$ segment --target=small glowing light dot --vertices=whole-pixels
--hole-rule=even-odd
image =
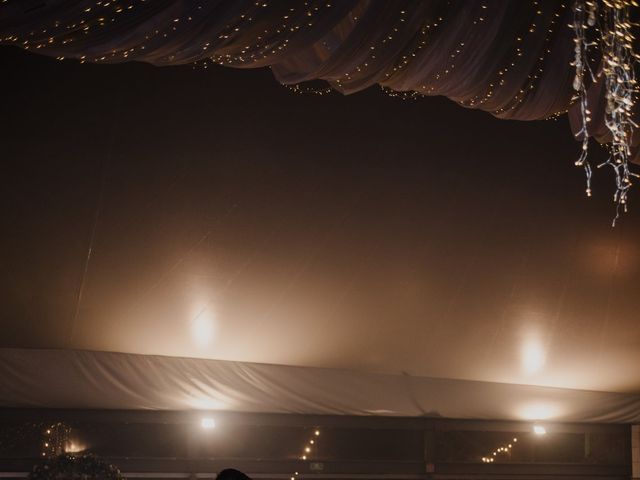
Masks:
[[[207,429],[211,429],[215,428],[215,421],[214,419],[209,417],[204,417],[206,418],[202,418],[201,423],[202,428]]]
[[[317,430],[314,432],[315,436],[319,436],[320,435],[320,431],[318,430]]]
[[[310,447],[305,447],[305,452],[309,453],[311,451]]]
[[[307,456],[306,458],[306,455],[304,455],[300,458],[302,458],[302,460],[306,460]]]

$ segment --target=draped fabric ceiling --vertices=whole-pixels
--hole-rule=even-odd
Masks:
[[[404,169],[408,155],[397,154],[397,171],[387,166],[383,178],[354,167],[351,174],[333,176],[332,165],[312,166],[315,173],[300,173],[311,164],[300,159],[299,186],[272,173],[248,174],[237,163],[245,150],[231,149],[199,171],[205,180],[188,199],[146,186],[145,196],[171,200],[168,217],[153,217],[136,192],[157,170],[158,186],[173,164],[152,159],[176,132],[160,130],[152,155],[132,140],[114,169],[134,176],[119,178],[120,196],[106,194],[98,216],[95,254],[87,265],[88,283],[80,303],[74,274],[78,258],[86,258],[83,230],[76,226],[74,182],[47,197],[68,199],[57,225],[37,236],[50,240],[50,258],[16,233],[6,252],[38,252],[7,257],[7,296],[0,362],[0,404],[4,406],[179,409],[193,408],[283,412],[397,415],[437,415],[462,418],[627,422],[640,421],[640,386],[636,367],[640,361],[637,285],[640,231],[634,225],[615,231],[597,230],[582,211],[573,223],[549,198],[559,198],[566,187],[549,182],[541,186],[551,192],[534,211],[508,186],[498,189],[478,171],[449,188],[454,175],[447,164],[409,177]],[[0,4],[1,42],[50,56],[90,63],[145,62],[160,66],[215,63],[238,68],[270,67],[277,80],[300,92],[327,93],[319,79],[342,93],[355,93],[378,83],[394,96],[443,95],[465,107],[481,109],[503,119],[530,120],[553,117],[571,108],[573,47],[570,4],[557,1],[270,1],[8,1]],[[424,110],[426,141],[447,140],[446,154],[459,161],[484,147],[489,157],[499,150],[495,141],[461,154],[454,142],[465,137],[463,116],[446,116],[456,128],[442,126]],[[531,137],[539,147],[515,148],[521,164],[543,154],[571,164],[573,148]],[[213,151],[223,148],[225,134],[238,136],[244,121],[237,118],[231,131],[220,126]],[[607,140],[601,109],[594,108],[592,131],[601,142]],[[525,221],[515,213],[517,199],[530,219]],[[14,188],[34,195],[30,181]],[[225,181],[212,187],[206,172]],[[355,140],[334,133],[344,146]],[[601,97],[598,83],[589,94]],[[20,311],[16,297],[29,306]],[[244,112],[268,107],[244,106]],[[548,135],[557,124],[542,127]]]
[[[0,7],[0,37],[5,44],[13,44],[45,55],[101,63],[140,61],[162,66],[212,61],[227,66],[241,68],[270,67],[278,81],[289,85],[314,80],[324,80],[334,89],[347,94],[356,92],[377,84],[392,91],[423,95],[443,95],[463,106],[487,111],[500,118],[522,120],[544,119],[567,112],[572,104],[574,71],[570,64],[574,57],[571,2],[552,0],[431,0],[427,1],[321,0],[290,1],[214,0],[205,2],[169,0],[37,1],[5,1]],[[590,87],[592,118],[589,132],[602,142],[611,139],[604,121],[604,92],[600,81]],[[572,112],[575,133],[580,129],[576,107]]]

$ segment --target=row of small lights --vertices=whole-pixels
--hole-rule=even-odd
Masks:
[[[402,60],[385,73],[385,79],[381,86],[382,91],[390,96],[404,100],[415,100],[436,91],[436,87],[423,84],[418,88],[422,90],[397,91],[385,85],[393,81],[393,76],[410,65],[412,59],[416,58],[419,51],[428,45],[428,39],[427,35],[444,22],[444,17],[438,16],[434,21],[426,24],[419,31],[421,37],[412,51],[401,52],[399,56]],[[550,54],[551,50],[548,45],[554,32],[554,27],[561,16],[560,12],[555,12],[549,24],[544,47],[534,71],[527,76],[529,83],[520,89],[510,104],[491,111],[495,115],[501,116],[509,111],[513,111],[524,102],[527,93],[534,89],[536,81],[542,76],[545,54]],[[491,81],[484,96],[477,95],[469,100],[465,100],[458,102],[464,106],[477,107],[484,104],[492,98],[496,86],[503,86],[506,82],[506,75],[510,68],[515,66],[518,57],[522,57],[523,53],[521,46],[524,41],[524,34],[516,38],[517,47],[512,61],[497,72],[497,78]],[[399,31],[398,26],[392,26],[388,36],[383,37],[380,45],[369,46],[371,51],[367,59],[353,71],[345,73],[334,82],[341,88],[358,73],[364,71],[376,57],[377,50],[389,41],[393,40],[395,34]],[[330,93],[330,88],[320,90],[304,87],[300,85],[287,86],[296,93],[309,93],[319,95],[324,95]],[[473,22],[474,26],[485,21],[488,5],[480,4],[481,10],[477,17]],[[453,71],[456,67],[455,63],[451,63],[445,70],[439,73],[432,72],[431,76],[437,80]],[[461,42],[450,56],[452,62],[463,49],[465,42]],[[538,1],[534,0],[532,4],[537,16],[544,14]],[[539,26],[535,20],[526,28],[529,33],[535,33]],[[401,10],[399,22],[405,22],[404,16],[407,11]],[[566,9],[566,4],[562,3],[557,7],[561,10]],[[557,112],[551,115],[567,112]],[[357,22],[358,17],[352,19]]]
[[[607,166],[613,169],[616,181],[616,188],[613,199],[616,205],[616,214],[612,223],[614,227],[620,213],[626,212],[628,192],[632,184],[632,179],[640,177],[629,168],[632,155],[632,138],[637,125],[634,120],[634,115],[638,92],[638,83],[635,77],[635,71],[640,55],[635,49],[636,39],[634,30],[639,25],[631,21],[631,8],[640,6],[636,0],[605,0],[601,3],[591,0],[575,0],[573,29],[575,34],[575,59],[571,64],[575,69],[576,74],[573,85],[580,106],[581,129],[575,136],[582,141],[582,152],[575,164],[585,169],[587,183],[587,195],[591,196],[591,181],[592,169],[587,158],[591,116],[589,108],[586,82],[590,79],[593,84],[597,79],[590,64],[589,52],[594,49],[599,51],[602,57],[598,76],[604,85],[605,109],[603,121],[612,139],[607,143],[609,158],[597,167]],[[596,40],[592,40],[588,33],[589,29],[595,33]]]
[[[58,423],[51,426],[44,431],[46,438],[43,444],[45,451],[42,452],[42,456],[47,456],[47,449],[51,455],[57,447],[51,437],[53,430],[61,430],[66,440],[70,429],[62,423]],[[493,463],[496,457],[502,453],[510,453],[513,446],[518,441],[518,437],[514,437],[512,443],[499,447],[493,451],[491,455],[486,457],[482,457],[482,463]],[[305,445],[300,460],[307,461],[317,440],[320,435],[320,430],[316,429],[313,434],[313,438],[309,439]],[[216,427],[215,419],[211,417],[203,417],[200,423],[201,427],[206,430],[210,430]],[[537,424],[532,427],[535,435],[543,435],[547,433],[544,426]],[[297,470],[289,480],[296,480],[299,474]]]
[[[135,1],[123,2],[116,0],[100,0],[95,2],[95,8],[87,7],[82,11],[88,17],[70,21],[67,25],[61,25],[60,20],[55,22],[53,28],[62,28],[62,32],[53,32],[46,28],[37,33],[46,33],[48,37],[33,44],[29,38],[23,40],[13,35],[5,38],[5,40],[21,43],[24,48],[43,48],[59,42],[58,35],[63,34],[62,44],[74,41],[73,33],[80,32],[87,35],[94,26],[105,26],[113,22],[120,16],[135,9]],[[304,26],[313,26],[312,18],[321,12],[320,7],[304,2],[303,8],[297,11],[292,7],[282,15],[282,25],[278,24],[273,31],[266,29],[257,38],[260,43],[242,48],[238,55],[210,56],[211,60],[219,64],[232,64],[261,61],[281,50],[287,46],[289,39],[285,39],[278,45],[268,43],[266,37],[271,33],[295,32]],[[217,39],[224,41],[238,34],[243,27],[253,22],[257,11],[268,9],[271,5],[266,1],[256,1],[251,7],[237,17],[237,21],[231,21]],[[504,84],[504,78],[510,66],[515,66],[513,61],[509,65],[499,70],[500,80],[491,82],[488,90],[483,98],[475,97],[468,101],[460,102],[468,106],[479,106],[493,96],[493,89],[497,83]],[[392,75],[405,68],[426,44],[426,39],[421,39],[413,51],[401,55],[402,61],[385,74],[387,84]],[[164,32],[158,29],[144,38],[149,41],[153,36],[161,35],[166,38],[169,31],[177,31],[177,26],[194,20],[193,16],[175,17]],[[496,110],[493,114],[500,114],[516,108],[525,99],[525,91],[533,89],[533,83],[520,90],[516,96],[514,105]],[[329,93],[329,89],[319,89],[305,88],[295,85],[290,88],[297,93],[311,93],[321,95]],[[144,44],[125,50],[111,52],[111,58],[121,54],[125,59],[136,50],[145,50]],[[386,88],[383,90],[393,96],[405,99],[418,97],[421,93],[413,92],[398,93]],[[422,27],[419,34],[424,35],[443,22],[443,17],[437,17],[435,21]],[[400,26],[395,24],[389,34],[383,38],[382,44],[392,40]],[[339,86],[343,80],[350,80],[353,73],[344,73],[342,78],[338,78],[336,82]],[[542,73],[542,67],[538,66],[536,73],[529,76],[532,81],[538,79]],[[542,14],[538,0],[533,0],[533,5],[538,15]],[[294,14],[306,20],[293,25],[289,23],[295,19]],[[537,27],[535,20],[528,28],[528,32],[535,32]],[[203,45],[202,50],[214,49],[211,41]],[[476,24],[485,20],[486,15],[482,14],[472,23]],[[399,23],[406,22],[403,17],[406,12],[403,9],[400,13]],[[376,46],[371,46],[371,59],[375,59]],[[368,62],[355,68],[360,72],[368,66]],[[462,47],[458,47],[450,56],[454,59]],[[93,59],[97,62],[107,60],[107,55]],[[518,45],[515,58],[523,55]],[[107,10],[111,13],[106,16],[99,10]],[[98,9],[98,18],[91,18],[88,14],[95,15]],[[146,0],[138,0],[138,5],[144,5]],[[444,74],[456,67],[453,63]],[[428,87],[428,93],[434,92],[434,87]],[[324,8],[331,8],[331,3],[327,2]],[[80,62],[86,61],[86,57],[81,55]],[[482,9],[488,9],[487,4],[481,4]],[[360,19],[354,15],[353,19],[356,23]],[[546,45],[545,52],[549,54],[550,50]],[[566,4],[560,4],[562,9],[566,8]],[[518,42],[522,42],[523,38],[517,37]],[[196,11],[202,10],[202,6],[198,6]],[[421,89],[427,89],[426,85],[422,85]],[[550,27],[549,34],[554,31]],[[544,42],[550,41],[548,36]],[[436,79],[442,75],[437,73]],[[167,60],[173,60],[170,55]]]
[[[313,446],[315,443],[315,439],[313,438],[308,441],[308,442],[304,448],[304,452],[301,457],[301,460],[307,460],[307,456],[311,453]],[[319,437],[320,433],[320,431],[315,429],[314,433],[314,437]]]
[[[43,48],[60,43],[65,44],[76,40],[74,33],[80,32],[86,35],[95,27],[104,27],[114,22],[122,16],[145,4],[145,0],[123,2],[116,0],[100,0],[95,2],[94,7],[85,7],[82,13],[87,17],[70,20],[65,25],[60,21],[55,22],[52,29],[44,28],[40,33],[46,33],[47,39],[41,40],[19,39],[15,34],[5,38],[5,40],[21,43],[24,48]],[[304,2],[303,8],[297,10],[292,8],[282,12],[282,22],[271,29],[265,29],[256,38],[259,43],[242,47],[238,54],[212,55],[208,58],[215,63],[227,65],[235,65],[248,62],[262,62],[269,57],[285,49],[290,39],[286,38],[275,44],[268,40],[269,34],[289,32],[294,33],[305,27],[313,27],[315,17],[324,10],[332,7],[330,1],[321,6],[313,6],[308,2]],[[230,23],[219,35],[217,40],[225,42],[238,35],[244,27],[253,22],[258,12],[268,10],[272,5],[267,1],[257,1]],[[406,68],[417,55],[419,51],[427,45],[427,35],[444,22],[444,18],[437,16],[433,21],[423,26],[419,32],[421,37],[413,50],[403,52],[401,61],[385,74],[385,83],[392,81],[392,76]],[[155,36],[167,37],[169,33],[177,31],[179,26],[184,25],[194,20],[193,16],[203,9],[199,5],[192,14],[174,18],[164,29],[156,29],[144,38],[149,41]],[[370,60],[376,59],[376,49],[393,40],[404,22],[406,11],[402,10],[397,24],[392,25],[389,35],[382,37],[381,44],[370,46]],[[120,56],[127,58],[136,51],[145,50],[145,45],[141,44],[129,49],[112,52],[92,59],[97,62]],[[309,89],[293,86],[292,90],[297,93],[327,94],[329,89]],[[385,89],[391,95],[405,99],[419,97],[423,92],[390,93],[393,91]],[[345,81],[349,81],[356,72],[348,72],[335,81],[339,85]],[[493,95],[490,91],[483,99],[472,99],[469,105],[482,104]],[[215,50],[214,41],[209,41],[202,46],[202,50]],[[370,63],[366,61],[354,69],[359,72],[367,68]],[[454,69],[455,65],[451,64],[444,73],[435,74],[436,79]],[[464,45],[464,41],[450,56],[453,60]],[[482,12],[473,23],[476,24],[485,20],[485,16]],[[423,84],[421,88],[431,93],[434,89]],[[84,55],[78,58],[82,62],[88,59]],[[356,23],[360,17],[353,15],[352,19]],[[481,4],[482,10],[488,9],[487,5]],[[174,58],[170,55],[165,60],[170,61]],[[506,72],[506,68],[501,70],[501,76]],[[534,0],[533,5],[537,6],[538,2]],[[29,35],[36,35],[35,31]]]
[[[250,63],[266,64],[267,59],[285,50],[292,36],[301,29],[315,25],[315,17],[333,6],[329,0],[323,5],[313,5],[306,0],[299,9],[292,8],[282,9],[280,5],[266,0],[258,0],[228,23],[215,40],[210,40],[202,45],[202,51],[216,51],[216,42],[228,42],[254,23],[258,13],[278,7],[274,13],[281,19],[273,28],[261,30],[257,36],[255,45],[240,46],[237,54],[211,55],[200,62],[206,69],[208,60],[221,65],[235,65]],[[106,27],[125,15],[149,3],[145,0],[97,0],[93,7],[85,7],[80,18],[72,18],[65,23],[57,19],[52,28],[45,28],[39,32],[32,31],[29,35],[46,34],[38,40],[20,39],[15,35],[8,36],[3,40],[19,43],[25,48],[44,48],[76,41],[76,33],[88,34],[96,27]],[[404,99],[416,99],[426,94],[435,93],[435,87],[422,84],[419,91],[398,92],[386,86],[392,82],[395,75],[408,67],[422,49],[427,46],[428,36],[444,22],[443,16],[437,16],[421,27],[415,44],[399,54],[400,61],[385,74],[383,91],[393,97]],[[357,73],[365,70],[376,57],[378,50],[393,41],[406,21],[405,16],[408,12],[401,9],[397,23],[391,25],[389,34],[381,37],[381,44],[371,45],[369,57],[353,71],[342,74],[335,82],[339,88],[351,80]],[[195,20],[194,16],[204,13],[201,4],[188,14],[174,18],[163,28],[157,28],[145,36],[145,41],[151,41],[153,37],[164,37]],[[503,85],[509,67],[515,65],[514,61],[498,71],[499,79],[492,80],[483,97],[478,96],[459,102],[467,106],[480,106],[491,98],[497,85]],[[142,43],[126,50],[116,50],[91,60],[99,62],[120,56],[125,59],[136,52],[145,51],[146,45]],[[498,115],[514,109],[524,101],[527,92],[534,88],[532,83],[521,89],[511,105],[492,112]],[[330,94],[331,87],[319,89],[293,85],[288,87],[295,93],[308,93],[318,95]],[[483,3],[473,25],[486,21],[488,5]],[[452,63],[442,72],[432,74],[436,80],[452,71],[456,65]],[[450,55],[452,62],[466,44],[462,42]],[[529,75],[531,82],[539,78],[543,69],[539,66],[536,72]],[[272,39],[274,34],[289,33],[288,38],[279,38],[276,44]],[[534,0],[532,4],[538,15],[542,14],[538,0]],[[515,59],[522,55],[521,43],[517,43]],[[527,30],[534,33],[537,27],[534,20]],[[357,23],[361,18],[352,14],[352,22]],[[82,62],[90,60],[83,55],[77,58]],[[170,62],[174,57],[170,55],[163,59]],[[551,50],[545,45],[545,53]],[[518,42],[522,42],[524,38],[518,37]]]
[[[503,453],[510,453],[513,446],[511,443],[510,443],[505,446],[502,446],[498,448],[492,452],[492,456],[484,457],[482,457],[482,462],[485,463],[493,463],[498,454]],[[514,437],[512,441],[514,444],[518,441],[517,437]]]
[[[320,435],[320,430],[316,429],[313,434],[313,436],[305,445],[300,460],[306,461],[311,453],[313,448],[316,443],[317,439]],[[206,430],[210,430],[216,428],[216,423],[214,418],[210,417],[203,417],[200,422],[201,427]],[[296,471],[293,476],[290,477],[290,480],[296,480],[296,476],[297,478],[300,472]]]
[[[615,170],[617,187],[614,199],[618,209],[626,211],[627,193],[636,174],[631,172],[628,165],[631,154],[630,141],[635,125],[632,118],[637,86],[632,69],[639,55],[634,50],[633,24],[629,19],[629,8],[638,4],[633,0],[605,0],[603,11],[613,19],[600,33],[604,60],[603,69],[607,87],[608,110],[605,122],[613,137],[610,147],[611,158],[602,164],[611,166]],[[322,5],[313,5],[308,1],[303,2],[302,8],[283,8],[281,4],[260,0],[255,2],[228,23],[215,39],[202,44],[202,51],[215,51],[218,46],[229,46],[229,41],[236,39],[248,26],[257,25],[254,21],[259,11],[271,10],[281,20],[272,27],[257,32],[255,45],[238,45],[239,52],[205,57],[204,68],[208,59],[221,65],[238,65],[250,62],[258,66],[269,65],[286,49],[294,35],[302,29],[314,26],[318,15],[332,7],[330,1]],[[14,34],[3,37],[2,41],[15,43],[26,49],[45,49],[78,41],[97,28],[107,28],[134,11],[152,4],[146,0],[98,0],[91,6],[87,6],[77,15],[73,14],[65,20],[55,20],[52,25],[33,30],[21,38]],[[520,88],[508,105],[490,106],[496,88],[505,84],[508,72],[523,54],[524,34],[516,36],[515,55],[498,71],[483,93],[458,102],[463,105],[476,108],[480,106],[498,116],[507,116],[524,102],[542,76],[546,55],[551,53],[550,42],[561,11],[566,10],[566,4],[560,2],[549,24],[537,65],[527,77],[528,82]],[[591,115],[586,106],[586,90],[583,79],[583,67],[587,67],[585,29],[596,27],[595,0],[576,0],[577,12],[589,11],[589,15],[580,19],[576,18],[571,26],[576,29],[576,79],[574,85],[577,95],[581,100],[583,151],[576,164],[585,168],[587,175],[587,195],[591,194],[590,186],[591,168],[586,160],[586,151],[589,137],[587,127]],[[403,99],[415,99],[427,94],[437,93],[437,88],[427,82],[407,92],[397,92],[389,87],[396,75],[409,66],[427,44],[428,36],[446,20],[437,14],[434,19],[421,27],[415,43],[398,54],[399,61],[384,73],[384,80],[380,82],[385,93]],[[205,14],[200,4],[190,14],[170,19],[166,25],[147,34],[144,41],[131,48],[116,50],[91,59],[84,55],[76,56],[80,62],[90,61],[101,62],[119,58],[135,58],[136,53],[150,51],[145,44],[157,37],[165,38],[192,22],[198,14]],[[407,10],[400,10],[399,16],[379,43],[370,45],[368,58],[353,70],[333,80],[338,88],[347,87],[357,74],[366,70],[375,59],[378,51],[394,41],[406,21]],[[445,70],[430,73],[436,81],[456,68],[455,59],[466,44],[462,41],[451,54]],[[538,19],[543,13],[539,0],[533,0],[532,4],[536,15],[528,27],[528,33],[535,33],[540,27]],[[332,88],[317,89],[294,85],[289,87],[295,93],[329,94]],[[491,8],[483,2],[473,25],[484,22]],[[156,60],[161,63],[174,61],[175,56],[171,54]],[[350,17],[354,24],[360,20],[359,14],[351,12]],[[549,113],[549,119],[566,112]]]
[[[317,439],[320,435],[320,430],[316,429],[313,434],[313,436],[304,446],[302,455],[300,456],[300,460],[307,461],[309,456],[312,452],[315,444],[316,446]],[[290,478],[290,480],[297,480],[299,473],[298,471],[295,471],[293,475]]]
[[[518,443],[518,438],[514,437],[511,443],[504,446],[501,446],[494,450],[490,456],[482,457],[482,463],[493,463],[499,454],[510,453],[515,443]],[[308,440],[303,449],[300,460],[307,461],[320,435],[320,429],[315,429],[312,438]],[[205,417],[201,419],[201,425],[203,429],[208,430],[215,428],[216,424],[214,419],[210,417]],[[547,433],[544,426],[537,424],[533,426],[534,435],[543,435]],[[300,473],[296,470],[289,480],[297,480]]]
[[[495,459],[501,454],[510,454],[515,445],[514,444],[518,442],[518,437],[513,437],[512,442],[505,445],[499,447],[491,453],[492,454],[481,459],[483,463],[494,463]],[[547,432],[545,426],[538,424],[533,425],[533,434],[540,436],[545,435]]]

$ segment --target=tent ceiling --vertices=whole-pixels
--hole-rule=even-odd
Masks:
[[[142,65],[94,66],[62,63],[3,48],[0,53],[7,72],[4,89],[13,93],[1,107],[3,118],[12,118],[3,138],[2,202],[5,233],[2,239],[2,347],[84,349],[344,369],[356,371],[619,392],[640,392],[640,335],[638,283],[640,279],[640,228],[637,207],[613,230],[607,178],[594,186],[595,199],[584,199],[582,174],[571,166],[577,150],[566,122],[507,123],[436,98],[407,103],[370,90],[350,97],[295,95],[273,82],[268,72],[176,67],[161,69]],[[82,271],[90,242],[93,251],[84,280]],[[83,283],[82,298],[76,312],[79,284]],[[89,242],[97,210],[95,236]]]

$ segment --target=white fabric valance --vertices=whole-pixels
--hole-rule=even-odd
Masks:
[[[244,412],[407,416],[436,416],[456,418],[622,423],[640,422],[640,395],[588,391],[484,382],[380,374],[328,369],[89,351],[20,349],[0,348],[0,406],[8,407],[115,409],[219,410]]]

